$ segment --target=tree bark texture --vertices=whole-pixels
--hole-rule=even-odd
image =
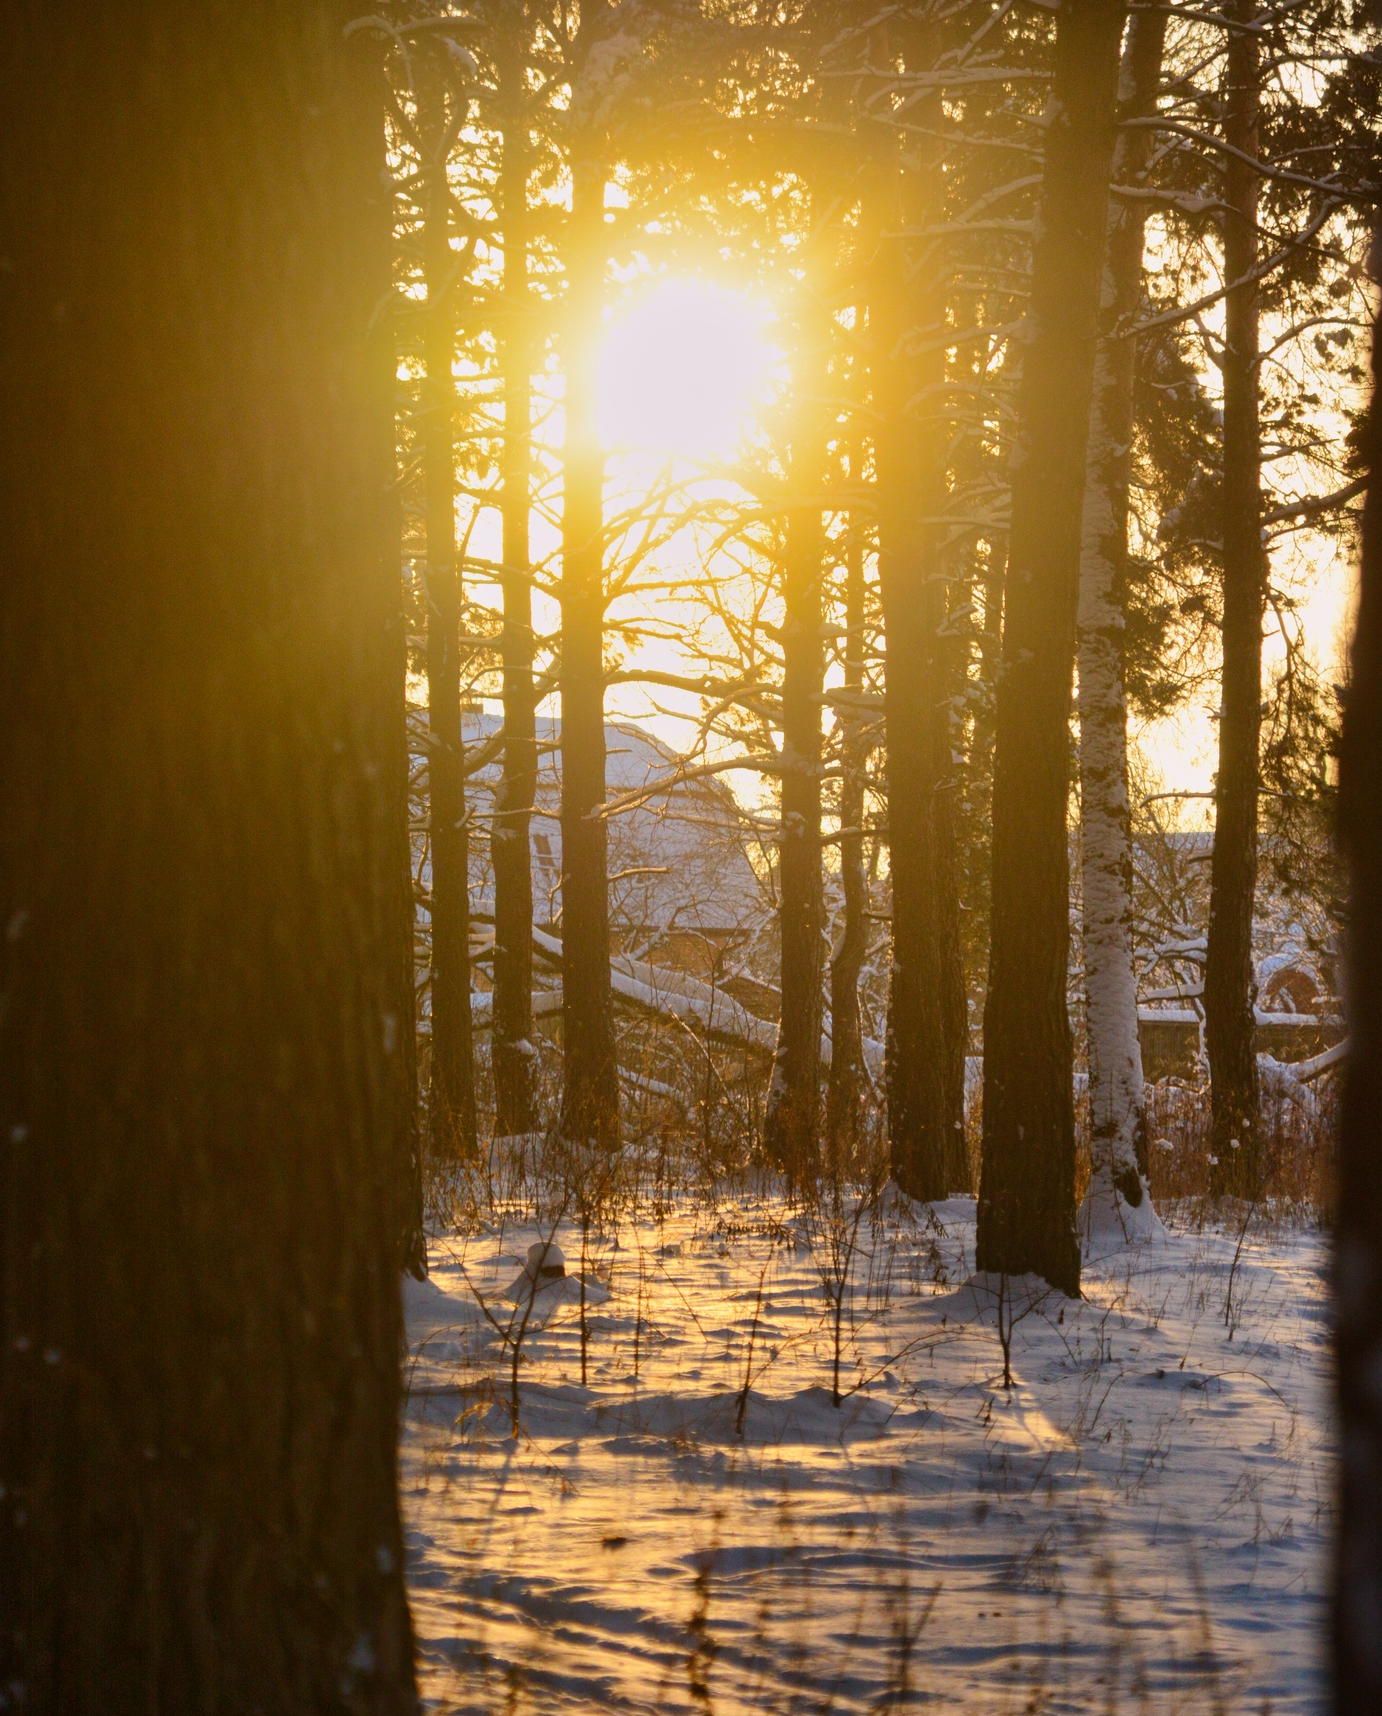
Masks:
[[[385,782],[398,796],[398,803],[387,803],[382,812],[396,833],[395,911],[398,916],[390,945],[395,962],[399,1015],[405,1021],[400,1038],[401,1074],[397,1082],[398,1126],[404,1153],[400,1229],[401,1266],[418,1281],[428,1278],[427,1239],[424,1222],[424,1132],[420,1123],[418,1034],[416,1028],[415,952],[415,912],[408,796],[410,756],[406,718],[409,664],[406,614],[401,610],[390,629],[390,671],[399,719],[394,737],[396,753],[386,770]],[[401,550],[401,520],[395,512],[394,550]]]
[[[128,1710],[189,1713],[412,1712],[416,1707],[395,1470],[401,1328],[398,1274],[410,1176],[405,1041],[411,1022],[403,719],[397,651],[402,622],[392,444],[389,235],[379,50],[343,34],[355,8],[322,1],[97,9],[15,0],[0,17],[0,256],[0,926],[0,1686],[34,1716],[98,1716]]]
[[[1264,1168],[1255,1044],[1255,995],[1252,930],[1257,868],[1262,629],[1267,563],[1261,528],[1261,456],[1258,411],[1258,288],[1248,277],[1257,262],[1258,176],[1251,162],[1257,151],[1260,78],[1258,37],[1246,28],[1257,14],[1245,0],[1234,0],[1225,11],[1230,22],[1225,77],[1225,141],[1249,160],[1227,154],[1224,163],[1224,271],[1228,281],[1223,358],[1223,487],[1222,689],[1204,994],[1206,1047],[1211,1072],[1211,1186],[1218,1193],[1260,1196]]]
[[[1082,1232],[1113,1225],[1131,1236],[1150,1230],[1151,1208],[1147,1182],[1147,1146],[1132,930],[1132,856],[1129,800],[1124,641],[1127,597],[1129,497],[1137,342],[1126,334],[1142,302],[1145,207],[1141,202],[1116,199],[1110,207],[1089,433],[1078,612],[1078,689],[1084,966],[1091,1116],[1092,1179],[1081,1219]],[[1165,12],[1135,13],[1128,28],[1120,78],[1119,111],[1123,118],[1147,117],[1156,107],[1166,27]],[[1135,187],[1145,175],[1155,136],[1150,129],[1120,130],[1114,156],[1113,183]]]
[[[495,893],[494,995],[492,1048],[496,1106],[496,1132],[501,1136],[530,1133],[535,1123],[532,987],[532,890],[530,826],[537,781],[532,594],[530,555],[532,313],[528,285],[528,192],[530,141],[524,83],[526,41],[521,7],[505,27],[499,73],[503,118],[501,175],[504,257],[502,315],[504,434],[501,459],[504,749],[502,775],[494,805],[491,846]]]
[[[894,1176],[909,1196],[925,1201],[944,1197],[963,1181],[963,1035],[959,1045],[958,1075],[947,1015],[948,954],[958,961],[958,929],[947,939],[945,920],[948,903],[958,920],[952,822],[945,799],[949,760],[949,711],[944,692],[942,653],[948,593],[936,522],[945,511],[948,434],[939,403],[945,380],[945,347],[932,337],[944,311],[936,257],[929,256],[918,266],[902,233],[926,223],[933,181],[923,167],[905,173],[893,158],[881,164],[882,211],[870,298],[875,407],[879,565],[889,667],[885,684],[889,847],[893,918],[893,943],[887,1043],[889,1139]]]
[[[771,1162],[795,1179],[810,1178],[819,1168],[821,1133],[820,1045],[823,1020],[824,910],[821,833],[822,771],[821,693],[823,689],[822,583],[826,546],[821,497],[825,483],[827,448],[826,407],[828,333],[813,305],[799,319],[793,381],[798,393],[798,419],[790,450],[789,482],[794,503],[788,509],[782,574],[784,671],[782,697],[781,805],[778,851],[781,1017],[764,1123],[765,1148]]]
[[[1337,1716],[1365,1716],[1382,1707],[1382,1391],[1382,1179],[1377,1170],[1382,1154],[1382,495],[1375,483],[1366,491],[1359,601],[1344,722],[1341,767],[1341,821],[1350,874],[1348,1013],[1350,1050],[1344,1090],[1335,1245],[1336,1355],[1341,1454],[1332,1625],[1333,1709]],[[1375,326],[1373,345],[1373,404],[1366,423],[1365,459],[1370,474],[1382,469],[1382,346]]]
[[[977,1263],[982,1270],[1039,1274],[1057,1289],[1079,1294],[1080,1256],[1075,1222],[1072,1036],[1067,1008],[1069,864],[1068,844],[1069,732],[1087,440],[1116,109],[1123,9],[1104,0],[1068,0],[1057,16],[1053,94],[1048,113],[1012,477],[1012,508],[1002,661],[997,693],[992,844],[992,926],[985,1020],[982,1176],[978,1210]]]
[[[831,960],[831,1051],[826,1104],[826,1129],[829,1166],[835,1175],[845,1171],[860,1140],[866,1072],[864,1064],[858,986],[868,940],[868,893],[864,865],[865,745],[858,714],[845,706],[840,743],[842,762],[839,853],[843,915]],[[863,536],[859,520],[852,518],[845,543],[845,689],[857,693],[863,688],[866,614]],[[861,480],[856,469],[850,475]]]
[[[943,585],[947,609],[937,635],[936,674],[938,697],[931,731],[935,787],[932,802],[936,923],[940,988],[943,1067],[945,1179],[951,1194],[967,1194],[973,1190],[965,1127],[965,1068],[969,1039],[969,1000],[964,968],[960,890],[961,863],[958,832],[959,756],[954,748],[964,673],[959,636],[951,623],[948,579]]]
[[[420,103],[423,140],[433,151],[425,163],[425,275],[427,291],[422,435],[426,545],[429,825],[431,869],[431,1031],[430,1126],[432,1152],[440,1159],[473,1156],[477,1148],[469,944],[469,842],[466,816],[460,661],[461,583],[456,550],[455,335],[457,316],[455,285],[462,256],[453,249],[447,165],[456,126],[439,80]]]
[[[568,293],[565,353],[565,408],[561,691],[562,713],[562,920],[564,1071],[562,1133],[570,1142],[615,1146],[619,1136],[619,1093],[613,1029],[607,877],[607,826],[602,813],[605,798],[604,673],[604,460],[597,429],[596,366],[601,335],[605,260],[604,208],[605,168],[600,160],[578,153],[573,162],[573,205],[568,243]]]

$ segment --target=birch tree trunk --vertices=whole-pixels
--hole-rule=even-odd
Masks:
[[[562,715],[562,937],[564,1068],[562,1132],[569,1141],[615,1146],[619,1135],[619,1095],[613,1031],[607,877],[607,826],[602,814],[605,797],[604,676],[604,460],[597,429],[596,366],[601,335],[606,252],[604,230],[605,163],[594,156],[577,152],[573,159],[572,213],[568,238],[568,298],[564,355],[565,393],[561,691]]]
[[[7,262],[0,287],[0,993],[0,1685],[29,1712],[85,1716],[132,1710],[285,1716],[318,1709],[401,1716],[416,1709],[395,1477],[401,1326],[397,1271],[409,1179],[405,1043],[411,1020],[409,908],[403,885],[406,785],[398,657],[402,612],[392,437],[389,232],[379,51],[343,33],[356,8],[317,0],[72,9],[16,0],[0,14],[0,195]]]
[[[827,1090],[826,1127],[830,1166],[836,1175],[844,1171],[859,1141],[865,1077],[858,986],[867,946],[867,889],[864,866],[865,755],[859,714],[845,705],[842,720],[841,750],[843,773],[841,789],[839,855],[843,904],[841,928],[831,961],[831,1055]],[[857,519],[852,519],[845,545],[846,599],[845,690],[858,693],[863,688],[866,614],[863,536]],[[862,475],[855,467],[850,474],[858,482]]]
[[[536,714],[530,538],[532,315],[528,283],[528,187],[531,147],[525,87],[526,41],[524,8],[502,24],[498,67],[503,120],[501,174],[504,262],[502,317],[504,424],[501,479],[503,636],[502,643],[504,744],[502,776],[495,798],[491,836],[495,897],[493,1047],[497,1133],[501,1136],[529,1133],[534,1127],[532,976],[532,891],[530,824],[537,786]]]
[[[1155,1223],[1147,1183],[1147,1147],[1132,931],[1132,872],[1124,653],[1128,560],[1128,502],[1134,415],[1136,342],[1126,334],[1142,299],[1145,206],[1142,202],[1116,198],[1110,211],[1101,303],[1102,336],[1096,352],[1087,467],[1078,616],[1078,698],[1080,754],[1083,939],[1091,1117],[1092,1178],[1079,1222],[1082,1236],[1147,1238]],[[1146,10],[1132,15],[1124,48],[1118,106],[1124,118],[1149,116],[1157,104],[1167,13]],[[1144,178],[1155,135],[1150,129],[1120,130],[1113,163],[1113,183],[1134,188]]]
[[[1011,529],[1001,673],[997,691],[992,847],[992,927],[985,1021],[982,1177],[978,1209],[977,1264],[981,1270],[1037,1274],[1066,1293],[1079,1293],[1080,1255],[1075,1222],[1072,1038],[1067,1007],[1069,868],[1068,840],[1069,734],[1086,454],[1111,160],[1114,144],[1123,8],[1103,0],[1066,0],[1057,16],[1053,94],[1049,104],[1013,468]]]
[[[1206,1046],[1211,1072],[1211,1185],[1216,1194],[1261,1195],[1264,1168],[1256,1058],[1252,929],[1257,867],[1262,625],[1267,567],[1261,532],[1261,456],[1258,405],[1258,288],[1249,277],[1257,262],[1258,175],[1252,163],[1257,154],[1260,93],[1259,46],[1251,26],[1257,13],[1248,0],[1231,0],[1225,14],[1230,26],[1225,75],[1225,140],[1235,152],[1224,160],[1224,271],[1232,286],[1226,297],[1223,358],[1223,529],[1222,688],[1204,997]]]
[[[1350,870],[1348,1011],[1350,1047],[1343,1106],[1335,1244],[1336,1352],[1341,1452],[1332,1624],[1333,1710],[1337,1716],[1369,1716],[1382,1706],[1382,1402],[1377,1385],[1382,1372],[1382,1150],[1382,493],[1373,480],[1365,498],[1359,601],[1348,698],[1345,706],[1340,780],[1341,824]],[[1373,404],[1366,420],[1364,456],[1373,479],[1382,466],[1382,349],[1376,323],[1373,336]],[[1380,253],[1374,240],[1373,268]]]
[[[826,471],[827,331],[809,310],[798,327],[795,373],[798,420],[790,451],[789,482],[794,500],[788,511],[783,571],[783,677],[779,881],[781,1016],[764,1124],[764,1142],[769,1159],[794,1179],[810,1178],[820,1166],[820,1046],[823,1017],[824,912],[821,835],[822,704],[824,657],[821,637],[823,564],[826,546],[821,503]]]
[[[447,165],[458,124],[454,104],[462,99],[453,89],[448,101],[443,72],[423,62],[419,107],[423,140],[431,153],[420,165],[426,175],[424,248],[427,297],[422,424],[426,535],[429,832],[431,865],[431,1035],[430,1128],[432,1150],[440,1159],[472,1156],[477,1148],[469,945],[469,843],[466,817],[460,671],[461,586],[456,553],[455,341],[456,281],[462,259],[453,249]]]

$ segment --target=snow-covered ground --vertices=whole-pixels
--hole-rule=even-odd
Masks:
[[[541,1293],[520,1342],[518,1435],[511,1424],[512,1347],[488,1319],[517,1331],[525,1309],[501,1298],[539,1231],[517,1225],[433,1244],[431,1281],[405,1284],[411,1363],[401,1459],[415,1617],[428,1707],[444,1712],[867,1712],[917,1706],[970,1711],[1306,1712],[1322,1707],[1321,1640],[1332,1485],[1323,1241],[1299,1230],[1238,1235],[1172,1223],[1169,1238],[1087,1261],[1083,1302],[1036,1291],[1033,1281],[972,1276],[973,1200],[871,1220],[803,1216],[768,1198],[705,1208],[688,1203],[589,1244],[610,1299],[586,1310],[586,1384],[582,1386],[579,1287]],[[852,1250],[839,1330],[841,1405],[833,1404],[833,1295]],[[558,1233],[572,1270],[579,1268],[580,1235]]]

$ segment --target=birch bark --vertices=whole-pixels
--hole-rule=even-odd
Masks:
[[[1141,301],[1145,203],[1116,198],[1110,211],[1101,300],[1102,337],[1096,353],[1085,493],[1078,622],[1078,697],[1080,756],[1083,935],[1093,1172],[1079,1222],[1083,1237],[1148,1237],[1157,1225],[1146,1181],[1146,1130],[1132,935],[1132,884],[1124,649],[1128,555],[1128,499],[1134,414],[1135,342],[1123,333]],[[1142,117],[1155,109],[1166,28],[1164,11],[1142,11],[1132,17],[1124,49],[1118,94],[1121,118]],[[1124,129],[1115,147],[1112,182],[1133,187],[1144,177],[1155,134],[1150,129]]]
[[[1205,984],[1205,1035],[1211,1074],[1212,1189],[1217,1193],[1260,1196],[1263,1167],[1255,1038],[1252,926],[1257,869],[1262,626],[1267,570],[1261,523],[1261,451],[1258,396],[1259,304],[1257,284],[1249,277],[1257,262],[1259,179],[1256,167],[1261,72],[1255,6],[1248,0],[1234,0],[1225,10],[1230,29],[1225,74],[1225,139],[1236,152],[1225,160],[1224,270],[1231,285],[1225,303],[1225,339],[1221,364],[1224,392],[1222,686]]]

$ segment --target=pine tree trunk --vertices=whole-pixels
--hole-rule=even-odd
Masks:
[[[284,1716],[324,1709],[397,1716],[416,1708],[395,1471],[401,1329],[397,1271],[409,1180],[405,1041],[411,1015],[400,851],[406,834],[397,641],[402,623],[392,449],[389,236],[379,50],[343,34],[355,8],[319,1],[67,9],[16,0],[0,16],[0,185],[8,263],[0,279],[0,924],[0,1136],[0,1681],[30,1712],[88,1716],[131,1710]]]
[[[477,1148],[469,945],[469,846],[465,798],[460,669],[461,589],[456,547],[455,349],[457,253],[451,249],[450,193],[446,173],[452,130],[439,87],[420,103],[424,140],[435,152],[421,166],[426,176],[424,249],[426,290],[425,381],[422,391],[422,451],[427,542],[426,547],[429,826],[431,870],[431,1031],[430,1140],[433,1153],[442,1159],[472,1156]]]
[[[1089,1066],[1092,1172],[1080,1229],[1115,1228],[1132,1237],[1151,1231],[1152,1215],[1147,1183],[1146,1129],[1132,932],[1132,872],[1124,653],[1128,559],[1128,508],[1137,344],[1125,334],[1142,300],[1145,207],[1143,203],[1116,199],[1110,211],[1101,303],[1102,336],[1096,353],[1084,512],[1078,627],[1083,943]],[[1119,110],[1125,117],[1144,116],[1155,110],[1166,27],[1164,11],[1134,13],[1124,49],[1119,92]],[[1114,154],[1113,183],[1135,187],[1145,175],[1155,134],[1149,129],[1121,130]]]
[[[779,892],[781,1016],[764,1126],[764,1145],[770,1160],[794,1179],[806,1180],[819,1170],[821,1125],[820,1050],[823,1019],[824,911],[821,834],[822,770],[821,694],[824,683],[824,655],[821,636],[825,538],[820,497],[825,481],[826,437],[824,410],[828,333],[810,313],[799,328],[794,383],[798,397],[798,427],[791,446],[789,481],[796,502],[788,510],[782,580],[784,673],[782,695],[781,808],[779,839]]]
[[[954,748],[952,703],[964,684],[958,636],[951,631],[948,611],[938,634],[935,659],[938,696],[933,713],[932,734],[934,885],[943,1064],[941,1072],[945,1183],[951,1195],[971,1192],[972,1178],[965,1135],[964,1106],[965,1067],[969,1035],[969,1003],[965,979],[960,916],[960,860],[957,826],[958,761]]]
[[[573,206],[569,233],[567,327],[564,357],[565,408],[561,690],[562,712],[562,908],[564,1077],[562,1131],[567,1140],[614,1146],[619,1138],[619,1094],[613,1030],[607,873],[607,826],[601,811],[605,800],[603,508],[604,461],[597,430],[595,367],[601,333],[605,251],[603,212],[606,173],[602,162],[579,155],[573,162]]]
[[[929,174],[916,167],[907,179],[892,165],[883,190],[885,205],[870,308],[875,387],[879,568],[889,664],[886,682],[888,817],[893,919],[893,949],[887,1051],[889,1134],[893,1174],[909,1196],[925,1201],[943,1198],[963,1179],[963,1034],[956,1068],[953,993],[958,957],[958,918],[952,824],[944,790],[949,768],[949,718],[942,659],[947,594],[936,523],[945,510],[947,433],[933,402],[945,376],[945,348],[926,333],[921,357],[908,355],[917,317],[938,317],[938,293],[926,304],[912,282],[902,230],[924,224]],[[953,907],[953,937],[946,930],[947,907]],[[925,420],[917,417],[918,398],[927,399]]]
[[[837,1175],[845,1170],[860,1140],[865,1077],[858,986],[867,946],[867,889],[864,866],[865,753],[859,715],[846,705],[842,722],[841,749],[843,776],[841,785],[839,854],[842,896],[842,921],[831,961],[831,1055],[827,1088],[826,1127],[830,1166]],[[864,544],[858,521],[852,519],[845,545],[846,596],[845,611],[846,633],[844,685],[847,691],[860,692],[864,684],[865,612]]]
[[[1079,1292],[1080,1254],[1075,1224],[1072,1036],[1067,1007],[1069,876],[1068,832],[1069,738],[1085,465],[1110,172],[1114,144],[1122,9],[1103,0],[1067,0],[1057,16],[1054,85],[1048,118],[1012,476],[1012,512],[1001,675],[997,693],[992,849],[992,927],[985,1021],[982,1177],[978,1211],[978,1268],[1009,1273],[1034,1272],[1071,1295]]]
[[[1230,154],[1224,162],[1224,264],[1226,280],[1239,282],[1227,294],[1222,372],[1224,394],[1222,688],[1204,997],[1206,1046],[1211,1072],[1211,1154],[1218,1159],[1210,1177],[1214,1192],[1259,1197],[1264,1167],[1256,1066],[1252,929],[1257,867],[1262,625],[1267,567],[1261,532],[1261,457],[1258,412],[1258,289],[1248,278],[1257,261],[1258,176],[1249,162],[1256,154],[1260,79],[1258,38],[1245,28],[1257,14],[1245,0],[1232,0],[1225,13],[1233,25],[1227,51],[1225,141],[1249,160]]]
[[[418,1281],[428,1277],[424,1203],[424,1139],[420,1119],[415,972],[415,906],[413,882],[413,849],[409,826],[408,637],[406,614],[401,607],[388,631],[395,717],[391,739],[393,752],[383,780],[398,802],[389,801],[384,813],[396,839],[390,906],[396,920],[389,932],[396,1000],[395,1015],[403,1023],[399,1031],[400,1076],[396,1088],[398,1134],[403,1141],[403,1178],[401,1190],[399,1243],[402,1267]],[[394,511],[393,548],[401,569],[401,517]]]
[[[491,840],[495,895],[494,995],[492,1048],[496,1103],[496,1132],[501,1136],[529,1133],[534,1125],[532,978],[532,890],[530,824],[537,783],[530,521],[532,332],[528,280],[528,191],[530,144],[524,87],[526,43],[521,8],[504,34],[499,74],[504,116],[501,192],[504,224],[503,349],[504,433],[502,456],[503,627],[502,654],[504,721],[503,771],[494,806]]]
[[[1382,1398],[1377,1388],[1382,1369],[1382,1131],[1382,494],[1374,480],[1365,500],[1358,614],[1344,723],[1341,765],[1341,824],[1350,870],[1348,1010],[1350,1039],[1340,1142],[1335,1246],[1336,1350],[1341,1451],[1332,1627],[1333,1709],[1337,1716],[1370,1716],[1382,1706]],[[1382,339],[1373,327],[1373,403],[1365,424],[1365,466],[1374,479],[1382,464]]]

